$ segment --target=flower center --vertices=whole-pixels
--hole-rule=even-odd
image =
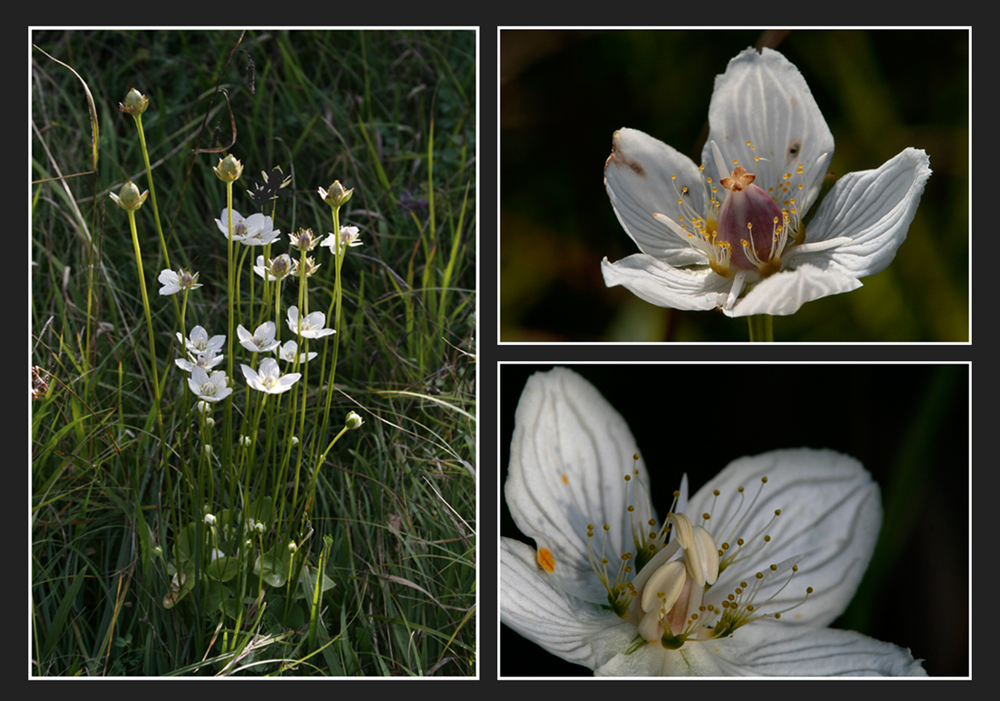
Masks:
[[[736,270],[756,271],[763,277],[768,277],[781,269],[781,256],[788,246],[804,243],[805,231],[799,214],[796,197],[801,198],[804,192],[805,170],[801,162],[795,166],[795,173],[787,172],[781,175],[769,160],[754,155],[754,174],[734,160],[731,175],[720,179],[719,183],[726,192],[723,199],[719,200],[719,190],[710,177],[703,177],[707,212],[697,212],[689,203],[689,190],[687,186],[678,187],[676,175],[671,175],[680,214],[674,219],[658,212],[653,216],[707,257],[712,270],[723,277],[733,277]],[[712,142],[717,162],[723,164],[722,154]],[[762,173],[767,189],[754,182]],[[747,140],[747,146],[755,153],[753,144]],[[705,172],[703,164],[698,171]]]
[[[719,210],[717,230],[719,240],[730,244],[732,251],[731,262],[735,267],[747,270],[758,270],[764,278],[781,268],[780,255],[787,241],[787,212],[782,212],[768,193],[753,183],[756,176],[737,165],[729,178],[722,178],[719,183],[729,191]]]
[[[732,518],[718,529],[719,536],[714,536],[707,527],[711,514],[703,513],[697,526],[686,513],[669,512],[663,527],[656,531],[655,519],[642,520],[639,528],[633,519],[633,538],[637,553],[627,552],[616,556],[620,563],[616,573],[609,570],[610,559],[605,553],[610,525],[604,524],[600,557],[593,546],[594,526],[588,525],[588,549],[592,568],[608,592],[608,608],[637,627],[637,635],[629,653],[648,643],[659,641],[665,649],[679,649],[686,642],[728,637],[742,626],[762,618],[778,618],[789,609],[778,611],[762,611],[785,587],[798,570],[798,557],[774,564],[739,581],[739,585],[723,592],[716,585],[722,572],[773,546],[768,531],[782,512],[778,509],[767,524],[753,533],[744,534],[750,512],[768,482],[764,476],[757,494],[744,511],[745,494],[742,485],[738,489],[739,507]],[[788,578],[778,591],[762,596],[763,587],[788,572]],[[641,487],[635,470],[624,478],[636,491]],[[628,509],[630,516],[636,516],[636,506],[630,502]],[[675,492],[674,508],[680,493]]]

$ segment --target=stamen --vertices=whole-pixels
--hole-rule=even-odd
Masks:
[[[777,508],[767,523],[755,526],[753,535],[738,537],[755,516],[768,477],[762,477],[756,494],[748,501],[743,486],[738,486],[736,507],[717,531],[730,534],[726,540],[715,540],[707,529],[722,493],[713,489],[709,509],[700,513],[701,523],[695,525],[685,513],[676,512],[681,492],[674,492],[674,501],[661,526],[654,517],[637,467],[625,477],[627,506],[636,551],[615,556],[607,550],[610,525],[604,524],[600,551],[594,543],[594,524],[587,525],[587,549],[591,567],[606,590],[609,610],[635,625],[638,634],[626,654],[657,641],[664,649],[677,650],[689,641],[702,641],[730,636],[741,626],[765,618],[777,619],[805,603],[812,591],[809,587],[802,602],[776,610],[767,610],[781,599],[797,572],[800,555],[772,565],[742,580],[725,593],[715,590],[722,570],[759,556],[764,548],[772,547],[769,532],[783,512]],[[549,551],[539,551],[539,564],[545,570],[547,562],[555,566]],[[781,582],[773,580],[787,573],[787,579]]]
[[[608,569],[609,560],[604,553],[607,542],[607,534],[611,527],[606,523],[603,528],[604,534],[602,541],[600,559],[596,554],[592,546],[593,530],[593,524],[588,524],[588,555],[591,566],[608,593],[607,597],[610,608],[615,614],[624,619],[628,611],[630,603],[635,595],[635,591],[628,577],[633,571],[629,563],[632,558],[631,552],[620,555],[620,564],[614,579],[610,577]]]

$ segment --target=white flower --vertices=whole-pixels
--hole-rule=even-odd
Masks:
[[[325,314],[319,311],[313,312],[301,318],[299,316],[299,309],[295,306],[290,306],[287,311],[287,325],[291,331],[304,338],[318,338],[335,333],[335,330],[324,328],[325,320]]]
[[[210,338],[204,328],[199,325],[194,327],[186,341],[179,331],[176,335],[179,341],[191,352],[196,354],[201,353],[216,353],[220,351],[225,343],[225,335],[217,335]]]
[[[336,253],[334,249],[339,239],[340,245],[340,252],[342,255],[346,247],[354,247],[363,245],[363,242],[359,240],[359,232],[358,227],[350,226],[341,226],[339,238],[335,233],[328,233],[327,237],[319,245],[327,247],[333,252]]]
[[[237,334],[241,345],[248,350],[255,353],[262,352],[270,352],[279,346],[280,341],[275,340],[276,328],[275,322],[268,321],[258,326],[253,335],[241,325],[238,325]]]
[[[218,353],[214,350],[207,350],[204,352],[195,353],[188,350],[188,359],[176,358],[174,362],[178,367],[187,372],[192,372],[194,367],[200,367],[206,370],[210,370],[219,364],[224,360],[224,356]]]
[[[288,362],[296,362],[297,344],[295,340],[289,340],[274,350],[275,355],[282,360]],[[298,359],[300,363],[306,362],[316,357],[318,353],[310,351],[308,355],[304,352],[298,354]]]
[[[197,283],[198,273],[191,273],[186,270],[182,270],[178,273],[168,269],[163,269],[157,279],[163,287],[159,290],[159,295],[172,295],[182,290],[189,290],[198,288],[203,285]]]
[[[259,370],[255,371],[250,366],[243,364],[241,367],[248,384],[255,389],[270,394],[280,394],[290,389],[301,377],[300,373],[281,374],[276,360],[269,357],[261,361]]]
[[[717,77],[709,111],[710,134],[703,151],[701,168],[670,146],[640,131],[625,128],[615,132],[612,153],[605,165],[605,186],[620,223],[642,252],[611,264],[605,257],[601,267],[607,286],[622,285],[651,304],[687,310],[705,310],[720,307],[730,317],[758,314],[790,315],[806,302],[861,287],[859,278],[881,272],[891,261],[906,235],[930,171],[927,153],[909,147],[877,169],[849,174],[837,180],[806,229],[802,220],[817,198],[835,147],[832,136],[801,73],[777,51],[765,48],[761,54],[751,47],[731,60],[725,73]]]
[[[359,428],[363,425],[364,422],[362,417],[352,410],[347,416],[345,423],[346,427],[351,430]]]
[[[626,423],[593,386],[569,370],[560,368],[530,377],[517,407],[505,496],[517,528],[535,541],[535,547],[504,537],[501,542],[501,621],[555,655],[604,675],[655,676],[777,676],[926,675],[908,651],[854,632],[827,628],[849,603],[871,559],[882,521],[878,486],[856,460],[832,451],[782,450],[734,461],[688,500],[685,478],[665,521],[657,521],[646,496],[647,472]]]
[[[204,402],[219,402],[234,391],[228,385],[226,373],[221,370],[213,372],[210,376],[204,368],[195,365],[191,371],[191,375],[188,379],[189,388]]]
[[[273,223],[271,217],[256,213],[244,218],[239,212],[234,209],[232,215],[233,240],[248,245],[264,245],[271,242],[280,235],[280,230],[273,230]],[[222,209],[221,217],[215,220],[219,229],[225,236],[229,237],[229,209]]]

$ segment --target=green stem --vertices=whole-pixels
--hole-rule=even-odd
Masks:
[[[334,234],[337,238],[334,248],[335,258],[335,287],[332,305],[335,305],[334,315],[333,353],[323,418],[321,435],[325,436],[328,426],[331,403],[334,387],[337,364],[339,341],[341,334],[342,287],[341,280],[341,268],[345,251],[341,251],[339,216],[339,206],[331,207],[333,220]]]
[[[297,334],[298,338],[297,355],[293,367],[293,372],[299,368],[299,352],[305,352],[308,359],[308,339],[302,337],[301,332],[302,321],[307,314],[308,310],[307,278],[306,271],[306,249],[301,247],[300,252],[299,283],[299,312],[297,320]],[[307,397],[307,370],[308,364],[302,368],[302,379],[299,385],[302,396],[299,433],[299,452],[296,464],[292,506],[292,515],[296,511],[303,452],[305,446],[304,425]]]
[[[141,251],[136,228],[134,211],[129,209],[128,213],[136,260],[138,273],[146,320],[150,347],[155,403],[154,409],[159,426],[161,442],[162,444],[164,437],[164,432],[162,418],[160,411],[161,405],[160,389],[155,348],[155,340],[151,318],[151,313],[144,276]]]
[[[761,314],[748,317],[750,342],[773,342],[773,317],[769,314]]]
[[[133,115],[136,124],[145,166],[147,174],[148,187],[156,225],[162,252],[168,269],[172,269],[164,237],[160,220],[149,158],[140,114]]]
[[[229,382],[234,382],[233,377],[234,303],[235,292],[234,287],[235,268],[234,263],[233,218],[232,181],[226,181],[227,199],[228,243],[227,267],[228,275],[227,283],[228,299],[227,368],[227,378]],[[232,401],[233,397],[232,392],[225,400],[225,416],[224,423],[225,431],[223,443],[223,463],[230,467],[232,426]]]
[[[147,176],[148,186],[160,247],[167,269],[173,270],[171,264],[159,215],[150,161],[140,114],[134,114],[133,116],[137,129]],[[165,369],[164,383],[166,383],[172,365],[168,363]],[[175,307],[175,314],[180,315],[176,296],[172,296],[172,301]],[[185,333],[183,323],[179,331]]]
[[[309,491],[307,497],[305,511],[307,514],[311,506],[314,497],[320,469],[328,454],[333,447],[344,434],[350,429],[345,425],[337,435],[336,435],[317,462],[310,481]]]

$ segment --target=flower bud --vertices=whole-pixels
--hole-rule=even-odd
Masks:
[[[113,193],[109,193],[110,196],[119,206],[127,211],[136,211],[141,207],[148,195],[148,190],[140,194],[138,187],[132,181],[128,181],[122,186],[119,196]]]
[[[345,424],[346,428],[351,430],[359,428],[364,422],[362,417],[354,411],[350,411],[347,417]]]
[[[204,523],[210,525],[215,524],[216,518],[213,514],[209,513],[204,516]]]
[[[147,109],[149,104],[148,100],[144,95],[133,87],[128,93],[125,99],[124,103],[119,103],[121,112],[135,116],[143,114]]]
[[[319,194],[331,207],[339,207],[347,203],[350,199],[353,193],[353,189],[345,189],[338,180],[333,182],[328,191],[321,187],[317,189]]]
[[[275,278],[280,279],[286,276],[291,272],[293,265],[291,258],[288,254],[281,254],[272,260],[270,272]]]
[[[230,154],[226,154],[225,158],[219,159],[219,164],[213,168],[218,178],[226,182],[233,182],[241,178],[243,167],[241,162]]]

